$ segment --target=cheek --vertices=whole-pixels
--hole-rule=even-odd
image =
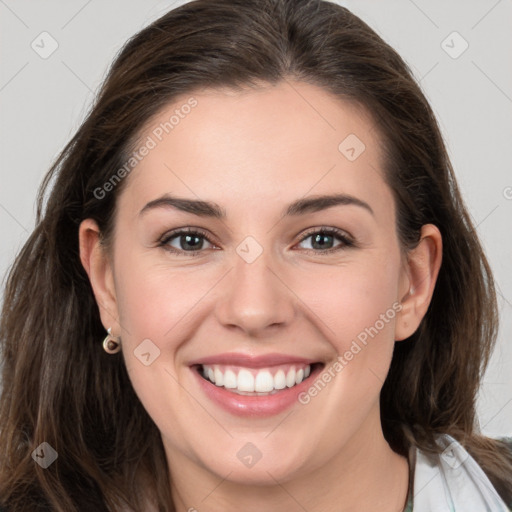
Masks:
[[[177,268],[165,264],[165,258],[155,258],[143,253],[121,256],[116,263],[116,288],[120,319],[123,330],[127,331],[130,338],[153,337],[157,343],[167,343],[174,338],[171,334],[173,329],[179,330],[188,325],[193,318],[192,312],[199,301],[211,288],[217,276],[217,272],[213,268],[189,266]]]
[[[364,343],[365,339],[394,339],[394,323],[399,305],[397,301],[397,287],[399,272],[399,258],[391,252],[383,253],[371,257],[355,260],[338,267],[328,266],[319,266],[313,273],[305,271],[296,278],[295,289],[300,297],[313,311],[317,319],[316,324],[321,327],[326,337],[330,339],[340,353],[349,349],[352,340],[357,339]]]
[[[123,334],[122,342],[125,365],[135,392],[146,410],[161,432],[172,432],[174,440],[182,450],[187,444],[187,425],[193,424],[196,420],[192,414],[194,409],[190,407],[190,397],[180,384],[180,347],[192,334],[192,328],[197,322],[197,318],[191,313],[201,296],[208,291],[200,272],[181,269],[177,270],[153,261],[144,254],[127,253],[119,257],[116,262],[116,288],[120,320]],[[149,353],[148,366],[144,362],[144,353]],[[169,411],[180,411],[179,415],[169,413]]]
[[[400,255],[390,250],[369,254],[367,258],[355,259],[343,266],[319,270],[312,281],[304,275],[297,284],[298,293],[316,314],[316,324],[337,354],[337,360],[328,366],[324,378],[330,382],[326,385],[332,390],[328,399],[332,401],[332,410],[337,411],[335,424],[361,420],[378,399],[380,391],[389,370],[395,342],[395,322],[401,307],[397,299],[398,278],[400,270]],[[340,399],[345,406],[339,408]]]

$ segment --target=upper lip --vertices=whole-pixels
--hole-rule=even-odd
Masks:
[[[274,366],[284,364],[312,364],[320,361],[285,354],[273,353],[255,356],[250,354],[238,353],[223,353],[207,357],[197,359],[189,363],[190,366],[197,365],[212,365],[216,364],[238,366],[253,368],[258,368]]]

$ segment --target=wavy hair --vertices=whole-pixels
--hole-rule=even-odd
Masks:
[[[11,267],[6,284],[0,327],[0,346],[3,362],[0,408],[0,500],[15,512],[54,510],[59,512],[145,510],[150,500],[157,511],[174,511],[169,488],[169,472],[159,431],[135,394],[121,356],[108,356],[100,347],[105,333],[87,275],[79,259],[78,228],[81,221],[90,217],[98,223],[106,244],[111,239],[116,202],[126,179],[101,199],[94,193],[124,164],[145,125],[176,97],[206,88],[225,87],[240,88],[292,79],[320,86],[341,99],[359,104],[370,113],[385,146],[384,173],[395,198],[399,239],[404,251],[417,245],[421,226],[430,222],[440,229],[443,239],[443,260],[430,307],[418,330],[407,340],[396,344],[390,370],[381,393],[382,424],[385,437],[395,451],[405,455],[410,445],[436,452],[435,435],[446,432],[461,442],[479,463],[507,502],[512,502],[512,462],[503,442],[481,436],[476,425],[475,398],[496,337],[498,317],[493,276],[462,198],[434,113],[406,63],[375,31],[344,7],[322,0],[195,0],[172,10],[132,37],[117,55],[84,122],[54,162],[39,189],[36,226]],[[30,454],[44,441],[58,452],[58,458],[47,470],[36,465]]]

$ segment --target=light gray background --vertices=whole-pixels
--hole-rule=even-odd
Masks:
[[[399,52],[412,68],[438,117],[465,198],[491,262],[498,283],[501,324],[499,341],[479,396],[478,409],[482,431],[489,435],[512,434],[512,239],[512,30],[512,0],[445,1],[441,0],[348,0],[340,2],[362,18]],[[80,124],[110,63],[127,38],[167,11],[185,2],[179,0],[155,1],[133,0],[0,0],[0,138],[1,150],[0,185],[0,277],[4,277],[6,270],[34,226],[36,191],[46,170]],[[45,30],[58,42],[58,49],[45,60],[30,46]],[[470,47],[456,59],[450,56],[443,47],[454,53],[462,48],[463,40],[449,35],[457,31]]]

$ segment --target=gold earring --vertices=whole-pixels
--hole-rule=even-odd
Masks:
[[[111,333],[111,328],[107,329],[108,334],[103,341],[103,348],[107,353],[112,354],[119,352],[121,349],[121,342],[120,337],[113,336]]]

